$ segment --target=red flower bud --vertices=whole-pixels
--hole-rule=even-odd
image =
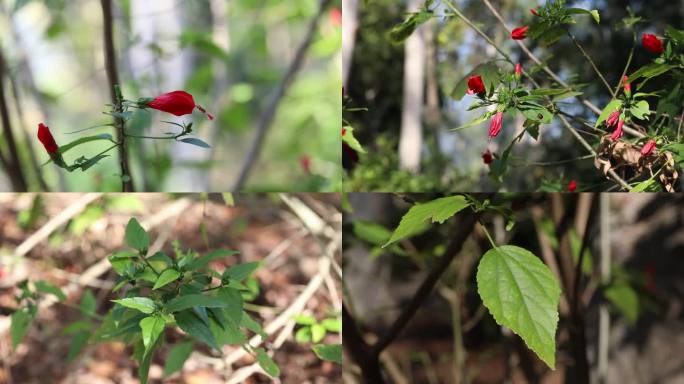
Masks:
[[[649,156],[654,150],[656,146],[656,144],[655,140],[650,140],[642,147],[641,151],[641,155],[645,156]]]
[[[492,163],[493,157],[492,159],[492,154],[488,148],[483,154],[482,152],[482,157],[484,164],[488,165]]]
[[[618,123],[619,119],[620,112],[621,111],[617,110],[612,113],[611,114],[606,121],[607,128],[608,127],[612,127],[616,125]]]
[[[468,80],[468,89],[466,93],[470,95],[474,94],[483,95],[486,91],[484,84],[482,80],[481,76],[477,75],[475,76],[471,76]]]
[[[306,174],[311,174],[311,160],[310,156],[306,155],[303,155],[299,158],[300,166]]]
[[[532,8],[531,10],[530,8],[530,12],[535,16],[539,16],[539,15],[536,9]]]
[[[520,81],[522,70],[520,62],[515,65],[515,77],[517,81]]]
[[[185,91],[175,91],[167,93],[158,96],[147,104],[148,107],[179,116],[190,114],[196,108],[201,112],[207,115],[210,120],[214,120],[214,116],[206,112],[206,110],[199,105],[195,104],[193,96]]]
[[[341,25],[342,23],[342,11],[340,8],[334,7],[329,13],[329,17],[332,24],[337,27]]]
[[[521,40],[525,38],[526,38],[526,34],[529,28],[528,26],[524,26],[522,27],[516,28],[512,30],[511,34],[511,38],[514,40]]]
[[[502,124],[503,112],[497,112],[492,119],[490,125],[489,132],[488,134],[490,139],[497,136],[502,128]]]
[[[346,132],[346,128],[344,127],[342,127],[342,136],[345,136]]]
[[[567,188],[568,192],[575,192],[575,191],[577,187],[577,183],[575,180],[571,180],[568,185]]]
[[[642,34],[642,43],[645,49],[651,53],[661,55],[664,51],[662,41],[652,34]]]
[[[58,146],[55,141],[48,127],[40,122],[38,132],[38,138],[41,142],[45,148],[48,153],[51,154],[58,152]]]
[[[625,94],[629,97],[631,96],[631,85],[628,81],[628,77],[624,75],[623,80],[623,85]]]
[[[622,137],[623,132],[623,128],[624,120],[619,120],[616,128],[611,136],[611,140],[615,141]]]

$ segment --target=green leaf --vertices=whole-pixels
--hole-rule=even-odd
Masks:
[[[219,350],[219,347],[209,327],[191,310],[186,310],[180,312],[175,315],[176,323],[180,328],[191,336],[215,349]]]
[[[28,328],[31,322],[31,317],[22,308],[11,315],[11,320],[10,331],[12,339],[12,346],[15,350],[17,346],[25,336],[28,330]]]
[[[250,316],[247,312],[243,311],[241,319],[240,326],[244,327],[257,334],[261,336],[261,338],[265,340],[268,336],[263,330],[260,324],[250,317]]]
[[[311,332],[311,327],[307,326],[299,329],[295,334],[295,340],[296,342],[301,344],[308,343],[310,342],[312,337]]]
[[[72,338],[69,347],[67,358],[67,362],[73,361],[78,355],[83,348],[87,343],[90,337],[90,332],[77,332]]]
[[[176,312],[197,306],[202,307],[218,308],[231,306],[231,304],[219,298],[200,294],[190,294],[174,298],[165,305],[166,310],[170,312]]]
[[[630,189],[630,192],[632,192],[636,193],[648,191],[649,192],[655,192],[660,190],[660,185],[657,180],[653,178],[649,178],[649,179],[643,181],[639,183],[635,186]]]
[[[470,77],[478,75],[481,76],[487,92],[488,93],[492,92],[499,82],[498,66],[494,60],[489,62],[483,63],[477,66],[463,78],[458,82],[450,94],[451,98],[457,100],[461,100],[465,95],[468,88],[467,82]]]
[[[137,256],[137,254],[133,252],[129,251],[115,253],[108,257],[110,263],[117,274],[121,275],[125,275],[133,265],[133,261],[131,259]]]
[[[191,354],[193,349],[193,344],[191,340],[187,342],[181,343],[174,346],[169,352],[165,362],[164,371],[164,377],[167,377],[176,372],[181,370],[185,362]]]
[[[94,141],[103,140],[115,142],[110,134],[98,134],[100,135],[89,136],[80,138],[74,141],[64,145],[59,146],[58,151],[59,154],[63,154],[79,145]]]
[[[640,68],[629,76],[629,82],[633,82],[638,79],[642,77],[646,80],[651,78],[656,77],[668,71],[677,66],[661,63],[652,63],[644,66]]]
[[[90,290],[85,290],[80,302],[79,307],[82,313],[87,314],[94,314],[96,307],[96,298]]]
[[[457,131],[476,126],[484,122],[492,116],[492,113],[486,113],[476,118],[468,123],[465,124],[455,128],[450,129],[450,131]]]
[[[231,288],[220,288],[217,293],[217,297],[224,303],[224,307],[228,316],[231,320],[237,324],[240,324],[243,311],[244,299],[243,301],[242,295],[237,289]]]
[[[320,359],[334,362],[338,364],[342,364],[342,344],[328,345],[319,344],[312,347],[314,352]]]
[[[92,328],[92,324],[90,322],[86,321],[77,321],[70,324],[61,331],[61,333],[65,335],[74,334],[83,331],[88,331]]]
[[[618,99],[613,99],[608,103],[599,116],[595,124],[595,128],[599,126],[603,122],[615,111],[619,110],[622,107],[623,101]]]
[[[356,237],[371,244],[380,246],[386,243],[393,233],[390,230],[379,224],[373,222],[359,220],[353,222],[353,232]]]
[[[112,301],[125,307],[135,309],[147,314],[151,314],[156,310],[156,306],[154,302],[150,299],[145,297],[130,297],[132,298],[127,298],[115,300]]]
[[[529,120],[541,123],[547,124],[551,122],[553,115],[545,108],[530,108],[528,109],[520,109],[520,112]],[[523,105],[521,108],[525,108]]]
[[[269,375],[274,378],[279,376],[280,372],[279,368],[272,359],[266,352],[263,348],[256,348],[255,351],[257,354],[257,361],[264,371]]]
[[[425,8],[420,11],[415,13],[410,13],[406,19],[401,23],[395,26],[390,30],[389,35],[390,39],[395,43],[402,43],[421,25],[430,19],[432,13]]]
[[[597,24],[601,23],[600,22],[600,16],[598,10],[594,9],[595,10],[587,10],[579,8],[568,8],[569,13],[572,14],[587,14],[592,16]]]
[[[314,324],[311,326],[311,330],[312,342],[316,343],[320,342],[325,336],[326,332],[326,328],[319,324]]]
[[[634,324],[638,318],[639,310],[639,301],[638,296],[632,287],[623,282],[616,282],[605,288],[604,295],[626,318],[630,324]]]
[[[566,99],[579,96],[583,94],[583,92],[577,91],[568,91],[561,94],[554,96],[552,99],[553,102],[557,102]]]
[[[165,270],[161,273],[154,286],[153,285],[153,290],[159,289],[167,284],[176,280],[181,276],[180,272],[172,268]]]
[[[241,281],[249,277],[261,264],[260,262],[251,262],[247,263],[244,263],[233,266],[224,271],[222,277],[237,281]]]
[[[35,282],[36,291],[44,293],[52,294],[58,297],[59,301],[66,301],[66,296],[61,289],[45,281],[40,280]]]
[[[630,109],[630,113],[636,118],[640,120],[644,120],[645,116],[649,114],[650,113],[648,101],[642,100],[633,105]]]
[[[361,145],[354,135],[354,130],[352,126],[343,127],[342,141],[355,151],[361,153],[366,153],[365,149]]]
[[[412,235],[418,230],[422,228],[424,222],[431,218],[433,224],[437,222],[442,223],[463,209],[469,206],[469,203],[464,196],[458,195],[441,198],[425,203],[420,203],[413,206],[409,210],[402,218],[398,226],[388,241],[383,247]]]
[[[183,138],[185,139],[180,139],[179,141],[190,144],[200,147],[205,148],[211,148],[211,146],[207,143],[200,139],[196,138]]]
[[[145,347],[145,353],[148,353],[151,347],[156,341],[159,336],[163,331],[165,326],[165,322],[163,318],[159,316],[150,316],[143,319],[139,322],[140,327],[142,331],[142,336],[143,344]]]
[[[203,268],[207,266],[210,262],[216,259],[231,256],[239,253],[238,251],[232,250],[215,250],[205,255],[191,261],[185,268],[189,270],[194,270]]]
[[[526,249],[509,245],[505,245],[488,250],[480,261],[476,276],[479,295],[498,324],[508,327],[522,338],[525,342],[550,368],[555,369],[555,336],[558,320],[558,307],[561,289],[550,269],[537,257]]]
[[[125,236],[127,244],[131,247],[136,249],[141,252],[145,252],[149,246],[149,237],[147,233],[135,218],[131,218],[127,224]]]
[[[331,332],[333,332],[340,333],[342,329],[342,323],[341,319],[337,318],[339,319],[324,319],[321,323],[321,325],[325,327],[325,329]]]

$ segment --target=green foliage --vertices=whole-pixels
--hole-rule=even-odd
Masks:
[[[504,245],[490,249],[484,254],[477,269],[477,285],[479,294],[484,304],[498,323],[509,328],[521,337],[530,348],[551,368],[555,369],[555,336],[558,320],[558,307],[561,291],[559,284],[549,269],[543,264],[539,258],[524,248],[510,245]]]
[[[623,101],[619,99],[613,99],[603,109],[595,123],[594,127],[597,127],[603,122],[614,112],[620,109],[623,105]]]
[[[342,364],[342,344],[328,345],[318,344],[320,345],[315,345],[312,349],[320,359],[334,362],[338,364]]]
[[[178,279],[181,274],[176,269],[170,268],[165,270],[161,273],[154,286],[153,287],[153,291],[160,288]]]
[[[355,151],[361,153],[366,153],[365,149],[361,145],[354,135],[354,130],[352,126],[343,127],[342,141],[347,144]]]
[[[10,330],[12,341],[12,346],[15,350],[17,346],[25,336],[27,332],[33,316],[29,315],[26,310],[20,309],[11,315],[11,321]]]
[[[176,372],[181,370],[185,362],[192,352],[193,348],[193,343],[190,341],[175,345],[169,352],[166,359],[164,367],[164,377],[167,377]]]
[[[295,340],[300,343],[318,343],[323,340],[328,332],[341,333],[341,319],[337,318],[327,318],[319,322],[312,316],[308,315],[300,315],[295,318],[296,323],[301,326],[295,334]]]
[[[491,95],[499,83],[500,81],[499,69],[495,61],[490,61],[478,65],[458,82],[453,89],[450,94],[451,97],[456,100],[461,100],[466,94],[468,87],[467,81],[470,77],[479,75],[481,77],[488,95]]]
[[[149,246],[149,237],[147,233],[135,218],[131,218],[128,223],[126,229],[125,236],[127,244],[131,247],[136,249],[142,253],[146,253]]]
[[[637,294],[633,288],[630,285],[623,281],[616,281],[609,285],[604,290],[604,295],[617,310],[623,314],[630,324],[634,324],[638,318],[639,312],[639,299]]]
[[[38,292],[52,294],[58,297],[59,300],[62,301],[66,300],[66,295],[62,291],[62,290],[51,284],[45,281],[36,281],[35,283],[36,291]]]
[[[401,43],[407,39],[419,26],[428,21],[429,21],[432,16],[432,12],[429,8],[432,4],[434,0],[427,0],[418,12],[409,14],[403,22],[393,27],[390,32],[389,35],[392,41],[396,43]]]
[[[398,226],[393,233],[390,239],[383,245],[385,247],[395,242],[413,235],[424,227],[426,221],[431,219],[433,223],[437,222],[442,223],[471,204],[464,196],[458,195],[453,196],[441,198],[425,203],[420,203],[413,206],[409,210],[402,218]]]
[[[127,298],[115,300],[111,300],[114,302],[125,307],[135,309],[139,311],[144,313],[149,314],[153,313],[157,308],[157,307],[154,301],[148,298],[144,297],[130,297],[132,298]]]

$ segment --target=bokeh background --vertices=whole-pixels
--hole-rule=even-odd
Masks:
[[[160,121],[193,122],[197,137],[211,144],[210,150],[168,141],[134,140],[129,149],[136,189],[144,191],[226,191],[232,188],[254,137],[255,127],[306,35],[309,24],[319,10],[320,0],[262,1],[240,0],[114,0],[113,5],[114,36],[124,97],[134,100],[180,89],[190,92],[197,102],[218,117],[212,123],[201,114],[179,117],[163,113],[135,112],[129,130],[136,134],[160,135],[174,128]],[[67,174],[51,165],[38,167],[49,158],[35,137],[39,121],[50,127],[58,143],[65,144],[84,135],[111,132],[112,128],[101,128],[70,135],[65,133],[112,121],[103,113],[110,102],[103,52],[103,15],[100,0],[0,0],[0,51],[7,64],[4,89],[11,121],[31,190],[41,190],[36,172],[38,168],[49,189],[59,191],[119,191],[121,187],[116,152],[85,173],[79,171]],[[280,190],[328,191],[341,189],[340,150],[339,146],[340,86],[341,5],[337,0],[330,3],[320,20],[302,67],[281,102],[260,156],[244,188],[250,190]],[[97,154],[110,143],[82,146],[87,157]],[[10,190],[6,176],[0,172],[0,190]],[[67,154],[68,161],[78,157],[77,149]]]

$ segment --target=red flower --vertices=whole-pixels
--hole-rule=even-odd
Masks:
[[[483,154],[482,152],[482,157],[484,164],[488,165],[492,163],[493,157],[492,159],[492,154],[488,148]]]
[[[624,75],[623,80],[623,84],[624,92],[629,98],[631,95],[631,85],[628,81],[628,77]]]
[[[512,30],[511,34],[511,38],[514,40],[521,40],[525,38],[526,38],[526,34],[529,28],[528,26],[524,26],[522,27],[516,28]]]
[[[615,141],[622,137],[623,132],[623,128],[624,120],[619,120],[616,128],[611,136],[611,140]]]
[[[614,126],[618,123],[619,119],[620,112],[621,111],[617,110],[610,115],[606,121],[606,125],[609,127],[613,127]]]
[[[490,139],[497,136],[502,128],[502,124],[503,112],[497,112],[492,119],[490,125],[489,132],[488,134]]]
[[[530,8],[530,12],[535,16],[539,16],[539,15],[536,9],[532,8],[531,10]]]
[[[38,132],[38,138],[41,142],[45,148],[48,153],[51,154],[58,152],[58,146],[55,141],[48,127],[40,122]]]
[[[650,140],[642,147],[641,151],[641,155],[646,156],[650,155],[654,150],[656,146],[656,144],[655,140]]]
[[[193,96],[185,91],[175,91],[167,93],[158,96],[147,104],[148,107],[179,116],[190,114],[196,108],[201,112],[207,115],[210,120],[214,120],[214,116],[206,112],[206,110],[199,105],[195,104]]]
[[[515,65],[515,77],[517,81],[520,81],[521,75],[522,70],[520,62]]]
[[[642,43],[645,49],[650,52],[654,54],[662,54],[664,51],[662,41],[652,34],[642,34]]]
[[[306,155],[303,155],[299,158],[300,166],[306,174],[311,174],[311,160],[310,156]]]
[[[568,192],[575,192],[575,191],[577,187],[577,183],[575,180],[571,180],[568,185],[567,188]]]
[[[334,26],[340,26],[342,22],[342,12],[339,8],[335,7],[329,12],[329,16],[330,20]]]
[[[477,75],[475,76],[471,76],[468,80],[468,89],[466,93],[470,95],[475,94],[476,94],[480,95],[485,93],[486,91],[484,84],[482,80],[481,76]]]
[[[342,127],[342,136],[345,136],[346,132],[346,128],[344,127]]]

